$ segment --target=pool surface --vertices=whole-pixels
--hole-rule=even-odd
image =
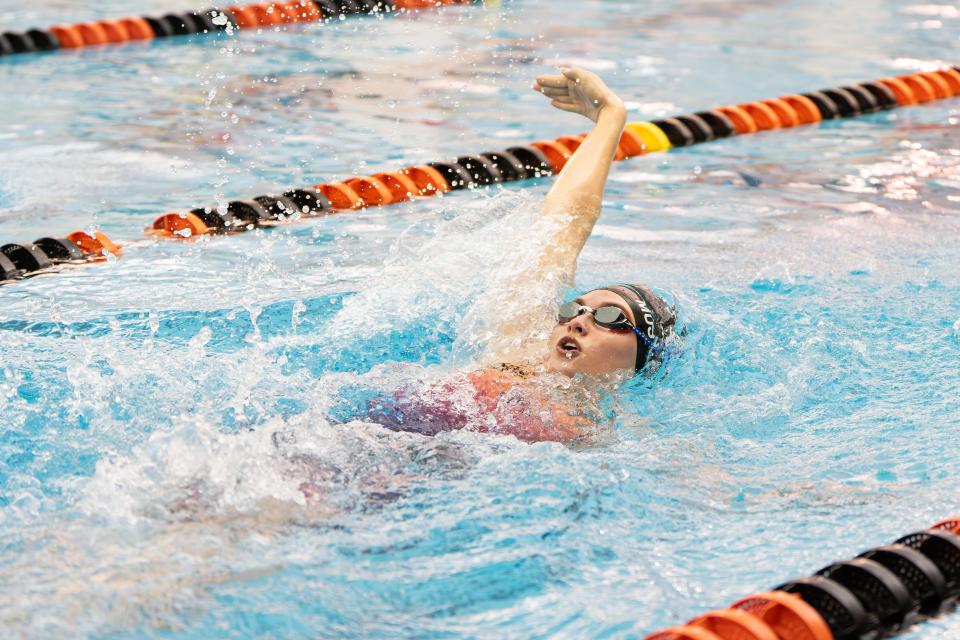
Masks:
[[[689,335],[665,376],[625,384],[604,408],[612,421],[589,447],[524,443],[510,436],[454,431],[431,437],[389,431],[362,417],[369,398],[470,365],[486,337],[470,310],[495,307],[510,274],[533,261],[531,223],[549,180],[328,216],[270,230],[193,242],[143,241],[117,260],[0,287],[0,602],[0,625],[15,637],[637,638],[960,513],[960,374],[960,98],[861,117],[738,137],[615,164],[602,218],[579,261],[578,289],[618,281],[645,282],[673,293]],[[960,15],[954,5],[904,2],[517,0],[497,6],[456,6],[385,19],[363,18],[263,32],[81,50],[0,60],[0,238],[4,243],[98,227],[120,242],[143,239],[142,229],[166,212],[583,131],[587,122],[554,110],[528,87],[533,76],[561,64],[579,64],[605,77],[641,120],[959,63]],[[190,1],[41,2],[0,9],[0,31],[198,7]],[[960,614],[921,625],[902,637],[927,640],[960,636]]]

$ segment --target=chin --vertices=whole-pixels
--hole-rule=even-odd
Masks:
[[[575,376],[580,375],[600,379],[611,379],[618,380],[631,378],[634,373],[632,368],[606,367],[596,369],[576,360],[565,360],[554,357],[550,357],[545,364],[545,368],[548,372],[561,374],[571,378]]]
[[[574,361],[562,360],[555,357],[550,357],[546,363],[546,368],[548,372],[564,374],[568,377],[572,377],[581,372]]]

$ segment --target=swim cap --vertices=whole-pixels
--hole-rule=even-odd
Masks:
[[[633,314],[638,331],[634,332],[637,338],[637,353],[635,367],[637,373],[643,368],[652,352],[659,355],[663,350],[665,340],[672,334],[676,320],[676,313],[663,299],[648,288],[642,285],[621,284],[602,288],[617,294],[627,303]]]

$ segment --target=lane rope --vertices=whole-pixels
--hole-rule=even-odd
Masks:
[[[384,206],[458,190],[483,188],[507,182],[537,178],[559,173],[584,138],[583,134],[538,141],[501,150],[481,153],[364,176],[228,202],[225,207],[203,206],[162,214],[146,229],[147,236],[182,239],[214,234],[227,235],[294,222],[300,219],[374,206]],[[626,126],[616,152],[617,161],[737,135],[817,123],[824,120],[861,115],[960,95],[960,67],[949,67],[935,71],[915,73],[797,95],[721,107],[692,114],[645,122],[630,122]],[[46,241],[0,246],[0,284],[47,271],[62,265],[101,260],[107,253],[119,257],[120,247],[99,231],[95,237],[84,234],[83,245],[71,234],[68,238],[83,253],[81,257]]]
[[[960,516],[936,522],[931,528],[906,535],[895,542],[870,549],[850,560],[834,562],[810,576],[793,579],[770,591],[749,596],[724,609],[702,614],[681,625],[659,630],[647,635],[643,640],[869,640],[896,635],[921,622],[954,610],[960,593]]]
[[[227,32],[288,24],[328,21],[358,15],[385,15],[449,5],[471,4],[477,0],[295,0],[286,2],[267,2],[206,9],[181,13],[169,13],[158,17],[148,16],[113,19],[67,25],[55,25],[47,29],[31,29],[25,32],[0,32],[0,59],[6,56],[142,41],[178,36]]]

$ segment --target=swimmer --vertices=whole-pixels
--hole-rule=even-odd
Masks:
[[[594,74],[579,68],[562,68],[561,75],[538,76],[532,88],[548,97],[555,108],[585,116],[596,124],[568,161],[540,207],[543,216],[565,219],[565,225],[539,263],[543,274],[555,270],[571,283],[577,259],[601,213],[602,198],[610,168],[626,122],[626,109],[623,102]],[[590,291],[561,306],[553,328],[544,365],[546,370],[573,376],[577,374],[594,375],[641,371],[651,356],[660,352],[673,331],[675,316],[665,301],[643,285],[622,284]],[[520,318],[509,318],[501,323],[500,334],[511,338],[521,330],[532,336],[540,327],[525,326]],[[530,361],[533,354],[508,349],[499,354],[507,362]]]
[[[674,332],[675,314],[665,301],[644,285],[619,284],[589,291],[555,308],[531,300],[530,292],[557,278],[572,283],[577,259],[601,213],[602,196],[627,118],[624,103],[594,74],[579,68],[562,68],[560,74],[538,76],[532,88],[546,96],[557,109],[582,115],[594,122],[592,130],[568,160],[542,204],[540,215],[558,228],[534,269],[519,276],[512,287],[514,298],[502,300],[501,312],[489,329],[496,336],[481,359],[484,367],[428,386],[405,390],[390,401],[379,403],[372,419],[393,429],[431,434],[455,429],[507,433],[528,441],[550,440],[570,443],[587,439],[596,429],[599,403],[589,389],[635,375],[661,357]],[[549,334],[548,340],[532,339]]]

